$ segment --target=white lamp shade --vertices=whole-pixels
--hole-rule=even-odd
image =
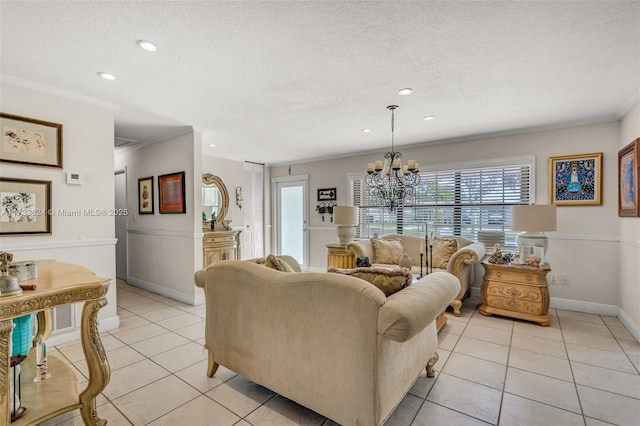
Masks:
[[[353,226],[358,224],[358,216],[359,208],[354,206],[334,206],[333,222],[337,225],[344,225]]]
[[[512,206],[512,229],[521,231],[532,232],[556,231],[556,205],[528,205]]]

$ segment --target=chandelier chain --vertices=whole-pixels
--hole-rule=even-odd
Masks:
[[[389,208],[390,211],[395,211],[397,207],[402,207],[407,198],[414,195],[420,182],[419,168],[419,164],[412,160],[409,160],[408,164],[403,167],[401,163],[402,154],[395,151],[395,140],[394,136],[395,126],[395,110],[399,107],[396,105],[391,105],[386,108],[391,111],[391,141],[392,147],[391,151],[384,154],[385,162],[378,161],[374,164],[370,162],[365,178],[365,182],[369,188],[370,194],[380,200],[381,206]]]

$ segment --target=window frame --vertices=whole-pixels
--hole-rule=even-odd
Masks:
[[[433,217],[433,213],[438,211],[438,205],[442,205],[441,210],[451,209],[450,214],[454,219],[451,225],[451,232],[441,232],[445,227],[439,222],[424,220],[430,235],[433,231],[434,236],[461,236],[469,239],[482,241],[492,246],[495,242],[507,247],[515,247],[515,236],[517,232],[511,229],[506,209],[513,205],[531,204],[535,201],[536,185],[536,166],[535,155],[522,156],[459,162],[443,163],[421,167],[422,186],[433,173],[457,175],[454,187],[454,201],[448,205],[436,202],[428,205],[411,202],[408,206],[398,209],[398,213],[392,213],[376,204],[365,206],[360,214],[360,222],[356,229],[356,238],[371,238],[375,232],[381,235],[391,233],[424,236],[426,231],[419,221],[405,221],[404,218],[411,209],[415,209],[414,216],[418,215],[421,210],[424,215]],[[518,166],[529,167],[528,196],[520,197],[520,202],[508,203],[503,200],[495,205],[495,210],[502,210],[502,223],[493,224],[496,229],[491,230],[490,216],[486,216],[486,223],[479,219],[467,231],[463,232],[465,223],[462,213],[464,209],[476,210],[481,218],[486,209],[477,202],[462,202],[460,195],[461,182],[460,175],[470,175],[477,169],[479,176],[483,168],[491,171],[502,168],[506,170]],[[364,185],[365,171],[347,174],[348,201],[349,205],[356,205],[355,198],[357,191],[351,183],[358,180]],[[379,221],[364,221],[364,214],[379,215]],[[490,209],[494,205],[489,203],[485,206]],[[469,232],[474,234],[471,238]]]

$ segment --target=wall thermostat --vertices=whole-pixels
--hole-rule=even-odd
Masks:
[[[67,172],[66,177],[66,182],[67,184],[80,185],[82,184],[82,177],[80,173],[72,172]]]

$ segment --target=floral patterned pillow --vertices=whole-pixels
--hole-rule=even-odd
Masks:
[[[265,258],[260,258],[255,260],[254,262],[261,265],[283,272],[295,272],[293,268],[286,262],[280,259],[273,255],[269,255]]]
[[[398,268],[389,270],[384,268],[366,267],[350,269],[341,269],[333,267],[329,267],[327,271],[330,273],[336,273],[346,275],[350,275],[364,280],[377,287],[388,297],[394,293],[412,284],[412,274],[407,270]]]
[[[434,238],[428,241],[431,246],[432,244],[432,267],[438,269],[447,269],[448,263],[451,257],[457,250],[457,240],[454,238]]]
[[[404,253],[404,248],[402,242],[399,240],[385,240],[374,238],[371,241],[373,249],[373,259],[372,263],[385,264],[398,265]]]

